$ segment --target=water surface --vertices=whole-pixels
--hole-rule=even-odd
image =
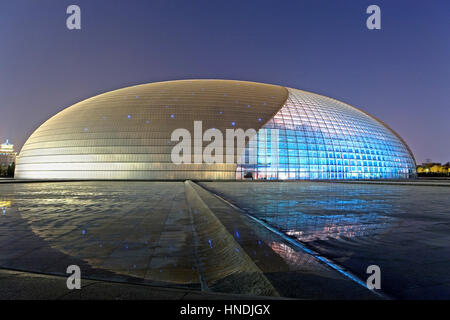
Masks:
[[[295,238],[355,273],[362,279],[367,279],[366,267],[373,264],[381,267],[382,289],[393,296],[400,298],[419,298],[423,299],[450,298],[450,188],[409,185],[387,185],[307,182],[272,182],[266,183],[244,182],[208,182],[202,184],[207,188],[217,193],[286,234]]]

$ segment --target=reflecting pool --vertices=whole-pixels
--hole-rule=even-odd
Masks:
[[[397,298],[419,298],[423,299],[450,298],[450,187],[407,185],[326,183],[318,182],[205,182],[200,184],[225,198],[251,214],[286,234],[298,240],[356,274],[362,279],[367,279],[366,268],[373,263],[381,268],[382,290]]]
[[[106,182],[89,182],[0,183],[0,268],[65,275],[67,265],[80,265],[84,277],[99,279],[237,293],[286,296],[298,298],[372,298],[365,288],[361,288],[300,249],[292,246],[280,236],[270,231],[210,193],[216,193],[284,234],[294,238],[362,279],[367,279],[366,268],[373,264],[380,266],[382,291],[396,298],[450,298],[450,187],[406,185],[380,185],[318,182],[203,182],[188,187],[184,182]]]

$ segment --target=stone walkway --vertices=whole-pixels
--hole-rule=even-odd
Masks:
[[[97,299],[106,300],[234,300],[275,299],[272,297],[239,295],[171,288],[116,282],[81,279],[81,290],[68,290],[66,285],[67,277],[0,269],[0,281],[1,285],[0,296],[0,300],[99,300]]]
[[[0,185],[0,204],[4,205],[0,220],[0,268],[60,276],[65,276],[66,267],[73,264],[80,266],[83,279],[96,281],[100,280],[192,291],[260,296],[285,297],[307,299],[377,299],[373,292],[361,286],[257,223],[195,183],[189,182],[134,182],[83,182],[5,183]],[[0,286],[4,287],[6,278],[0,278]],[[11,277],[10,288],[14,290],[14,281]],[[59,297],[59,291],[50,295]]]

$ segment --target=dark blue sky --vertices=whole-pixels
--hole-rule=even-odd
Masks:
[[[320,93],[357,106],[383,120],[401,135],[411,147],[419,163],[427,158],[443,162],[450,161],[450,1],[343,1],[331,0],[327,1],[199,0],[162,1],[112,0],[1,0],[0,6],[0,139],[8,138],[20,148],[31,133],[44,121],[67,106],[96,94],[130,85],[157,81],[192,78],[215,78],[245,80],[277,84]],[[82,30],[71,31],[66,28],[66,7],[71,4],[80,5],[82,13]],[[366,27],[366,8],[373,3],[381,7],[382,29],[370,31]]]

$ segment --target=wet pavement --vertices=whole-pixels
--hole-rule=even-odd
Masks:
[[[0,232],[1,241],[4,245],[0,251],[0,267],[60,274],[65,274],[65,267],[71,264],[81,264],[85,273],[90,276],[106,280],[111,279],[181,285],[186,284],[193,287],[199,287],[198,275],[195,266],[190,218],[185,196],[183,183],[158,182],[154,183],[111,183],[105,182],[85,183],[76,182],[72,183],[50,183],[10,184],[0,186],[2,198],[9,199],[10,205],[1,217]]]
[[[1,283],[0,300],[20,300],[24,299],[29,300],[224,300],[285,299],[281,298],[254,296],[248,296],[210,292],[197,291],[186,289],[172,288],[168,288],[160,286],[153,286],[119,282],[91,280],[82,280],[80,285],[82,290],[67,290],[66,281],[66,277],[27,272],[4,270],[0,269],[0,279]]]
[[[410,299],[450,299],[450,187],[410,185],[325,183],[317,182],[272,182],[266,183],[244,182],[205,182],[201,185],[225,198],[247,212],[325,256],[363,279],[367,278],[366,269],[369,265],[378,265],[381,269],[381,287],[384,292],[395,298]]]
[[[378,299],[376,295],[290,242],[256,222],[244,212],[223,201],[207,190],[214,191],[249,213],[313,248],[322,255],[365,279],[367,275],[360,270],[368,264],[379,264],[382,271],[382,289],[395,298],[448,298],[449,232],[448,188],[415,186],[410,191],[408,186],[391,186],[336,184],[309,182],[263,183],[241,182],[194,183],[190,182],[98,182],[1,183],[0,191],[0,268],[35,272],[63,276],[68,265],[75,264],[81,267],[83,278],[140,284],[187,290],[263,296],[315,299]],[[415,252],[421,256],[414,258],[409,255]]]

